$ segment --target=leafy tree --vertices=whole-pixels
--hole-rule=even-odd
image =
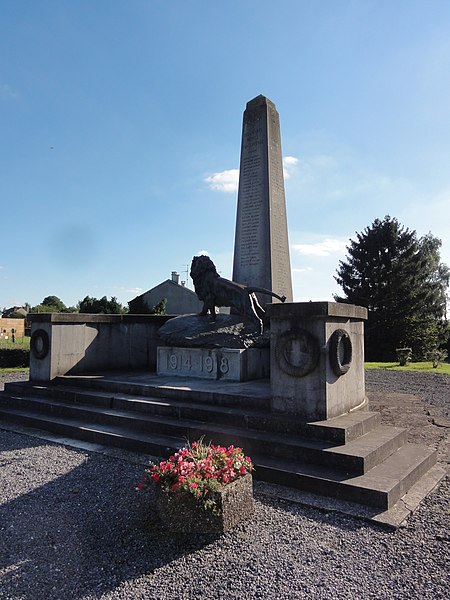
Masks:
[[[27,317],[23,313],[15,311],[13,312],[8,314],[8,318],[14,318],[18,319],[20,318],[24,319]]]
[[[166,315],[166,311],[167,299],[163,298],[160,302],[153,307],[151,313],[157,315]]]
[[[65,304],[58,297],[53,295],[54,296],[48,296],[44,298],[41,304],[41,305],[53,308],[58,312],[63,312],[67,309],[66,308]]]
[[[118,302],[116,297],[112,297],[109,301],[105,295],[100,299],[93,297],[86,296],[79,304],[79,313],[104,314],[123,314],[127,312],[126,308]]]
[[[31,307],[30,312],[33,313],[53,313],[60,312],[55,306],[51,306],[43,304],[40,304],[35,306]]]
[[[129,312],[131,314],[145,314],[166,315],[166,310],[167,300],[166,298],[160,299],[162,300],[150,309],[144,301],[143,295],[141,295],[128,302]]]
[[[67,307],[61,299],[56,296],[52,295],[44,298],[41,304],[31,307],[28,303],[24,306],[28,307],[28,312],[35,313],[71,313],[78,312],[78,309],[75,307]]]
[[[403,227],[396,219],[386,216],[382,221],[377,219],[361,233],[357,233],[357,241],[350,240],[346,261],[340,261],[336,280],[343,290],[345,297],[335,296],[335,300],[364,306],[370,310],[365,334],[366,356],[367,360],[395,360],[395,348],[412,347],[414,360],[423,358],[427,352],[444,341],[447,329],[446,316],[446,291],[448,287],[450,273],[448,267],[440,262],[441,241],[430,234],[418,239],[415,231]]]

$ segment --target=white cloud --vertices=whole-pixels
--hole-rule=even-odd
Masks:
[[[294,273],[302,273],[306,272],[313,271],[313,268],[311,267],[307,267],[305,268],[293,268],[292,271]]]
[[[206,183],[207,182],[210,189],[227,193],[236,193],[238,189],[239,177],[239,169],[231,169],[229,170],[225,170],[221,172],[215,173],[205,178]]]
[[[336,238],[325,238],[323,241],[314,243],[304,244],[293,244],[292,248],[301,255],[322,257],[344,252],[349,241]]]
[[[296,169],[295,168],[299,161],[298,158],[291,156],[287,156],[283,158],[283,168],[284,178],[286,179],[290,178],[293,173],[294,173]]]
[[[196,255],[197,256],[205,255],[206,256],[210,256],[209,252],[206,250],[199,250]]]
[[[238,191],[239,179],[239,169],[230,169],[215,173],[214,173],[204,179],[210,189],[217,191],[228,193],[235,193]],[[283,168],[284,178],[287,179],[291,177],[295,171],[299,161],[298,158],[291,156],[286,156],[283,160]]]
[[[132,287],[118,286],[114,286],[113,289],[115,292],[126,293],[140,294],[144,291],[142,287]]]

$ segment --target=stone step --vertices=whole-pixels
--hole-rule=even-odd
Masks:
[[[0,417],[10,422],[50,432],[78,440],[86,441],[91,443],[120,448],[136,452],[140,452],[154,456],[166,457],[178,449],[186,445],[186,438],[172,438],[168,436],[155,434],[146,435],[141,432],[129,431],[119,427],[109,426],[104,424],[88,423],[84,420],[66,419],[39,414],[31,411],[14,409],[6,410],[0,407]]]
[[[380,413],[365,411],[359,411],[329,420],[310,423],[305,423],[301,420],[292,416],[274,413],[262,407],[254,408],[254,403],[250,402],[250,406],[245,406],[241,398],[242,407],[238,407],[197,401],[197,390],[193,390],[183,399],[167,397],[152,397],[148,395],[134,395],[117,392],[114,387],[109,391],[93,391],[83,386],[70,385],[71,379],[63,380],[63,385],[37,384],[22,382],[6,384],[5,389],[10,397],[40,397],[86,404],[104,408],[111,408],[177,418],[192,419],[208,422],[214,422],[263,431],[278,433],[298,434],[308,438],[319,439],[337,444],[344,444],[369,432],[380,424]],[[149,395],[151,388],[146,390]],[[80,382],[85,380],[78,378]]]
[[[385,510],[393,506],[436,462],[436,451],[417,445],[405,444],[382,463],[363,475],[350,475],[341,469],[299,461],[288,460],[255,453],[251,454],[255,467],[255,477],[262,480],[300,489],[314,493],[375,507]],[[0,414],[2,418],[27,426],[52,432],[79,440],[141,452],[155,456],[166,457],[186,444],[186,438],[166,435],[154,432],[148,433],[105,424],[89,423],[84,420],[70,419],[45,415],[23,409],[6,409],[2,407]],[[265,448],[266,452],[273,447],[269,442]],[[228,439],[227,443],[234,442],[238,445],[237,441]]]
[[[299,489],[309,492],[387,510],[396,504],[400,498],[406,494],[412,486],[436,464],[436,451],[420,445],[408,443],[400,448],[381,464],[371,470],[366,474],[354,477],[350,477],[335,469],[300,462],[296,463],[283,461],[272,458],[256,456],[252,457],[257,465],[256,477],[265,481]]]
[[[272,455],[281,458],[296,460],[300,458],[319,464],[327,464],[354,474],[362,474],[383,460],[402,445],[406,440],[406,430],[380,426],[374,431],[343,445],[292,435],[264,432],[245,427],[245,422],[240,423],[240,427],[222,422],[204,422],[194,410],[191,418],[182,418],[178,415],[149,415],[145,413],[94,406],[72,402],[56,401],[40,397],[36,398],[3,395],[0,399],[0,414],[7,418],[20,417],[22,411],[26,411],[29,420],[34,413],[39,416],[48,415],[48,419],[63,419],[86,423],[89,428],[93,425],[114,426],[129,431],[152,432],[193,441],[205,435],[214,442],[227,445],[231,443],[242,446],[248,454],[255,453],[262,453],[270,446]]]
[[[17,382],[5,384],[5,391],[17,390],[25,390],[30,387],[38,393],[44,395],[53,388],[64,388],[69,387],[84,390],[88,393],[101,393],[113,395],[128,395],[136,397],[168,398],[181,401],[194,401],[199,404],[210,404],[235,408],[247,408],[266,411],[270,410],[271,403],[270,386],[266,380],[238,383],[229,382],[225,383],[196,380],[185,380],[181,378],[158,377],[153,375],[148,375],[144,377],[135,376],[134,380],[117,380],[112,376],[108,379],[102,376],[69,376],[57,377],[50,383]]]

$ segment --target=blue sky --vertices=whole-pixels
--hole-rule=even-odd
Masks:
[[[262,93],[272,100],[280,113],[294,296],[294,300],[329,299],[340,291],[333,277],[348,240],[375,220],[389,214],[421,236],[429,232],[442,239],[441,259],[450,265],[450,3],[446,0],[315,0],[227,0],[164,0],[2,0],[0,7],[0,307],[40,302],[47,295],[58,295],[68,306],[87,296],[115,296],[123,303],[170,277],[174,269],[182,274],[195,254],[207,250],[224,277],[231,277],[242,116],[247,101]]]

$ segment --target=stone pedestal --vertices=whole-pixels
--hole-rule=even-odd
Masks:
[[[365,395],[363,333],[363,323],[367,316],[367,309],[353,305],[327,302],[273,304],[267,307],[271,325],[271,366],[272,411],[293,414],[307,421],[316,421],[329,419],[359,408],[363,408],[367,402]]]
[[[217,380],[234,381],[240,382],[255,379],[265,378],[269,376],[270,362],[270,353],[268,348],[254,348],[242,349],[220,348],[216,349],[179,347],[158,347],[157,354],[157,375],[167,375]]]

